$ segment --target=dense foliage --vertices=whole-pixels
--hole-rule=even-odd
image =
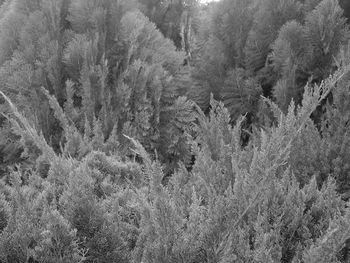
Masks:
[[[329,0],[223,0],[205,5],[193,0],[3,0],[0,6],[0,263],[48,262],[75,263],[88,262],[163,263],[242,262],[323,263],[350,262],[350,125],[350,34],[347,17],[350,12],[347,1]]]

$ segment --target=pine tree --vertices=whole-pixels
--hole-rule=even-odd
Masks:
[[[265,66],[266,59],[270,51],[270,46],[277,37],[278,31],[283,24],[290,20],[297,19],[301,19],[302,15],[302,6],[300,2],[295,0],[282,1],[278,0],[268,0],[260,2],[259,9],[255,15],[254,23],[252,28],[250,31],[245,47],[245,51],[246,65],[247,69],[253,72],[256,72]]]
[[[304,26],[295,21],[288,22],[280,30],[279,35],[274,44],[272,58],[274,69],[282,78],[274,88],[274,94],[281,107],[286,108],[292,98],[298,103],[300,102],[303,87],[310,77],[312,81],[320,81],[334,69],[333,59],[348,38],[348,31],[343,13],[337,1],[322,1],[315,9],[307,14],[305,20]],[[304,4],[309,6],[309,3]]]
[[[307,16],[305,20],[305,37],[311,51],[307,52],[308,55],[307,60],[309,62],[308,67],[312,72],[315,78],[323,78],[329,74],[332,65],[332,57],[338,53],[341,45],[343,45],[349,38],[348,26],[346,24],[346,20],[343,16],[343,11],[339,5],[338,1],[328,0],[324,0],[311,12]]]

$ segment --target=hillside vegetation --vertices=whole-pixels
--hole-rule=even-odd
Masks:
[[[350,263],[350,33],[348,21],[350,10],[347,0],[223,0],[205,5],[192,0],[0,0],[0,263],[245,263]]]

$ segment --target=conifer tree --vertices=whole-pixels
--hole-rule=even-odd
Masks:
[[[281,77],[281,79],[274,88],[275,97],[282,107],[286,108],[292,98],[299,104],[303,86],[310,77],[312,81],[320,81],[334,69],[334,58],[339,51],[341,46],[349,39],[348,27],[343,16],[343,12],[338,3],[338,1],[324,0],[316,6],[314,10],[310,11],[306,16],[304,26],[295,21],[289,22],[282,27],[278,37],[273,46],[274,51],[272,57],[274,69]],[[284,93],[285,99],[280,95]],[[309,2],[304,4],[309,6]]]
[[[302,18],[302,6],[300,2],[295,0],[279,1],[281,0],[267,0],[260,2],[259,9],[255,15],[254,24],[249,34],[245,47],[245,51],[246,65],[247,69],[253,72],[256,72],[265,66],[266,59],[270,51],[270,46],[277,37],[278,31],[283,24],[290,20],[297,19],[297,20]]]
[[[182,262],[279,262],[283,263],[310,262],[348,262],[350,257],[349,158],[349,62],[348,28],[337,0],[261,0],[257,1],[227,0],[203,6],[194,1],[64,0],[8,0],[0,3],[0,172],[0,249],[0,263],[25,262],[123,262],[127,263]],[[319,109],[323,110],[318,122],[314,121]],[[261,96],[273,96],[272,100]]]

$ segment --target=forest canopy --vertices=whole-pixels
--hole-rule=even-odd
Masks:
[[[266,263],[350,263],[350,61],[350,6],[348,0],[222,0],[205,3],[193,0],[0,0],[0,263],[108,263],[116,262],[135,263]]]

